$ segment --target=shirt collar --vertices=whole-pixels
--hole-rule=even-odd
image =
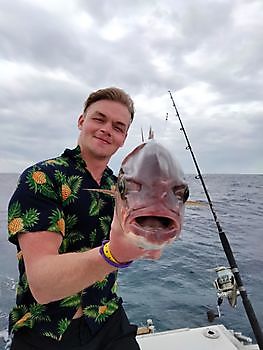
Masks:
[[[82,157],[81,152],[80,146],[79,145],[73,149],[65,149],[64,154],[63,152],[62,156],[67,157],[74,161],[76,165],[76,167],[83,171],[87,171],[86,167],[86,163]],[[113,171],[107,166],[104,171],[102,176],[102,180],[112,176],[113,175]]]

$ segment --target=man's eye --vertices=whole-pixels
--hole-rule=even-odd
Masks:
[[[113,126],[114,130],[118,131],[116,132],[124,133],[125,132],[124,128],[121,127],[116,125],[117,126]]]

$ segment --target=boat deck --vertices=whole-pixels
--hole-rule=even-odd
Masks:
[[[145,335],[138,335],[137,340],[140,346],[141,350],[194,350],[242,350],[259,350],[258,346],[253,344],[245,345],[241,342],[228,330],[222,325],[214,325],[214,326],[194,328],[187,328],[168,331],[157,333],[152,333]]]

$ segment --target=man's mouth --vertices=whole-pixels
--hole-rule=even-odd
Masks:
[[[104,143],[105,144],[111,144],[111,142],[107,139],[106,139],[99,137],[95,136],[96,139]]]

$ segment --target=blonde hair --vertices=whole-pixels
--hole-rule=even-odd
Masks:
[[[84,109],[83,114],[85,114],[87,110],[88,107],[92,104],[100,100],[109,100],[121,103],[122,104],[127,107],[131,115],[131,123],[132,121],[135,113],[133,100],[131,98],[125,91],[119,88],[115,87],[110,87],[108,88],[103,88],[91,93],[86,100],[84,104]]]

